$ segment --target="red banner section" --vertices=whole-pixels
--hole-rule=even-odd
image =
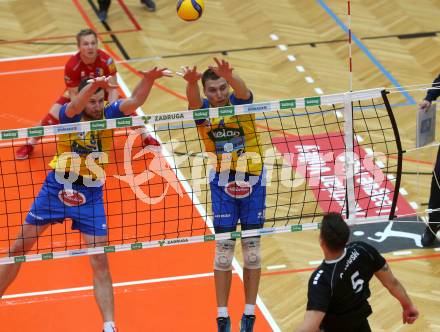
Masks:
[[[282,155],[285,162],[292,166],[296,172],[305,178],[309,187],[313,192],[322,211],[333,211],[345,213],[345,199],[346,195],[345,174],[345,148],[343,135],[339,133],[325,133],[327,134],[304,136],[287,135],[283,137],[276,137],[271,140]],[[386,216],[390,213],[394,192],[394,186],[381,169],[392,174],[396,172],[397,167],[394,159],[388,164],[384,153],[376,153],[371,150],[369,154],[361,147],[355,145],[353,158],[354,162],[354,177],[356,217],[361,218],[381,216]],[[395,214],[399,216],[416,213],[405,199],[400,194]]]

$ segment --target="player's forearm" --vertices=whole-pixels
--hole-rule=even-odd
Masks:
[[[68,88],[68,92],[70,100],[72,100],[77,96],[78,92],[78,88],[77,87],[75,88]]]
[[[245,83],[239,76],[233,73],[231,77],[225,78],[226,80],[233,90],[236,97],[243,100],[249,99],[250,95],[250,92]]]
[[[108,99],[109,103],[112,103],[118,100],[119,96],[119,93],[117,89],[108,89],[107,91],[108,95]]]
[[[201,99],[199,86],[197,82],[193,82],[195,83],[188,83],[186,89],[186,93],[188,101],[189,109],[194,110],[194,109],[198,109],[202,107],[202,101]]]
[[[118,100],[119,97],[119,93],[117,89],[111,88],[112,89],[107,89],[108,96],[108,100],[111,104],[112,103],[117,100]],[[118,84],[116,75],[112,75],[109,79],[109,83],[115,86]]]
[[[385,288],[387,288],[391,295],[397,299],[401,304],[403,308],[405,308],[412,305],[412,302],[408,295],[406,291],[399,281],[393,274],[387,263],[379,270],[375,274],[381,282]]]
[[[305,317],[303,321],[299,327],[294,331],[297,332],[318,332],[320,328],[319,327],[325,315],[325,313],[320,311],[314,310],[307,310],[305,314]]]
[[[401,304],[402,307],[405,308],[412,306],[412,302],[405,289],[396,277],[394,279],[389,287],[387,287],[390,294],[394,296]]]
[[[294,330],[294,332],[319,332],[319,328],[316,327],[315,324],[312,324],[308,322],[304,321],[301,325]]]
[[[89,84],[79,92],[76,96],[69,104],[66,110],[66,114],[68,117],[72,117],[81,113],[84,109],[87,104],[88,100],[93,96],[98,87],[94,83],[90,83],[92,84]]]

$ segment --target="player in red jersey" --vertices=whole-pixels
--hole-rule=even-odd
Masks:
[[[44,126],[59,124],[59,113],[62,105],[71,101],[78,94],[78,87],[81,81],[86,78],[91,79],[102,76],[111,76],[111,85],[117,85],[116,71],[117,72],[115,64],[112,58],[102,50],[98,49],[98,41],[96,33],[90,29],[84,29],[79,32],[76,37],[79,51],[70,58],[65,66],[64,77],[66,88],[64,93],[51,107],[48,114],[41,120],[40,125]],[[38,142],[38,139],[32,138],[23,146],[16,150],[16,159],[27,159],[34,149],[34,145]],[[151,135],[145,134],[143,137],[144,145],[155,147],[160,145]],[[110,89],[106,94],[106,99],[111,103],[117,100],[119,96],[117,89]]]

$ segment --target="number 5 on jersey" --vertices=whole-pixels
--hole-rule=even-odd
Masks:
[[[351,277],[352,284],[353,290],[356,292],[354,293],[358,293],[363,290],[361,289],[363,288],[364,280],[358,277],[359,277],[359,271],[356,271]],[[357,277],[359,279],[356,280]]]

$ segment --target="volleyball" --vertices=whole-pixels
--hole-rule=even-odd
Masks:
[[[183,20],[188,21],[194,21],[200,18],[202,15],[204,9],[204,5],[203,0],[179,0],[177,4],[177,13],[179,17]]]

